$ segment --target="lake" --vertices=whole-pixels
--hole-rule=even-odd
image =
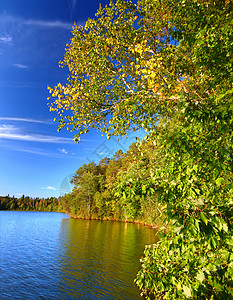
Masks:
[[[13,211],[0,211],[0,294],[1,299],[76,299],[142,299],[137,287],[133,282],[136,274],[140,267],[139,260],[142,256],[145,245],[155,243],[155,230],[137,224],[109,221],[83,220],[70,218],[65,214],[60,213]]]

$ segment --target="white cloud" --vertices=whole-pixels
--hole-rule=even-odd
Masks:
[[[7,24],[5,23],[12,24],[25,25],[32,26],[50,28],[58,28],[71,30],[73,24],[60,21],[61,20],[50,20],[30,19],[24,19],[16,16],[4,14],[3,14],[1,15],[0,16],[0,22]],[[13,39],[12,38],[11,36],[2,36],[4,37],[0,37],[1,38],[3,38],[3,42],[9,42]]]
[[[15,147],[10,150],[12,150],[21,152],[25,152],[26,153],[39,155],[48,157],[48,156],[52,157],[56,156],[52,153],[49,153],[39,149],[33,149],[25,148]]]
[[[28,68],[28,66],[21,64],[13,64],[13,66],[18,68],[23,69]]]
[[[98,154],[102,156],[105,155],[109,155],[109,153],[105,152],[97,152]]]
[[[42,20],[28,19],[30,20],[22,20],[22,22],[24,25],[37,26],[39,27],[54,28],[70,29],[69,30],[72,28],[72,24],[70,23],[66,23],[59,20],[52,20],[48,21]]]
[[[52,186],[47,185],[49,186],[43,187],[41,187],[41,189],[52,190],[54,190],[55,192],[56,188]]]
[[[72,139],[59,137],[46,135],[40,134],[27,133],[21,132],[21,130],[11,125],[0,125],[0,139],[20,140],[21,141],[39,142],[52,143],[72,143]]]
[[[73,18],[73,14],[74,16],[76,6],[77,0],[67,0],[68,5],[69,7],[71,18],[72,20]]]
[[[58,148],[60,149],[56,149],[62,153],[67,154],[68,154],[67,150],[64,148]]]
[[[39,89],[41,88],[39,84],[40,83],[31,82],[27,81],[23,82],[25,81],[14,81],[0,80],[0,87],[13,88],[11,89],[22,88],[30,88]]]
[[[23,118],[7,117],[0,117],[0,120],[9,121],[13,121],[28,122],[35,123],[50,124],[48,121],[41,120],[28,118]]]
[[[72,10],[74,12],[76,4],[77,1],[75,0],[71,0]]]
[[[12,37],[8,35],[6,36],[0,36],[0,42],[6,44],[10,44],[12,41]]]

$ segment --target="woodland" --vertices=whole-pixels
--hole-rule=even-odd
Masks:
[[[19,198],[13,197],[8,196],[0,196],[0,210],[4,210],[29,211],[51,211],[60,212],[62,207],[61,206],[59,199],[52,197],[44,199],[45,198],[32,198],[28,196],[23,195]]]
[[[80,136],[95,128],[109,138],[128,134],[132,131],[144,130],[146,134],[144,139],[133,144],[126,153],[118,150],[112,158],[105,158],[97,164],[92,163],[81,166],[73,178],[74,190],[60,200],[63,209],[72,215],[86,218],[115,219],[159,224],[159,242],[153,245],[146,246],[139,271],[135,280],[143,296],[148,299],[233,299],[233,83],[233,4],[231,0],[174,0],[140,0],[135,4],[129,1],[117,0],[104,7],[100,7],[94,18],[88,20],[84,26],[73,26],[73,36],[65,51],[64,60],[59,63],[69,73],[66,84],[59,83],[53,88],[49,87],[49,106],[59,122],[59,130],[65,128],[74,132],[74,141],[79,142]]]
[[[160,239],[158,243],[146,247],[139,271],[135,281],[146,299],[233,299],[233,134],[233,3],[229,0],[184,0],[180,1],[160,0],[139,0],[136,5],[129,1],[118,0],[103,8],[101,6],[94,19],[89,19],[84,27],[75,25],[73,29],[73,38],[67,46],[64,59],[59,65],[70,70],[66,84],[58,83],[54,88],[50,88],[50,110],[57,113],[59,129],[66,128],[74,132],[74,140],[78,142],[81,135],[94,128],[111,138],[111,136],[127,135],[131,131],[144,130],[147,134],[144,140],[133,145],[126,155],[119,153],[109,160],[103,160],[97,165],[93,164],[85,165],[78,169],[73,179],[75,187],[72,193],[66,196],[67,207],[73,214],[94,215],[100,218],[105,216],[129,220],[146,219],[152,222],[162,213],[162,224],[159,231]]]

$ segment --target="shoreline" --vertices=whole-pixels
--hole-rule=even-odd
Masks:
[[[86,217],[74,216],[64,211],[58,211],[40,210],[0,210],[1,211],[7,211],[26,212],[44,212],[59,213],[63,213],[67,215],[71,218],[75,219],[86,220],[104,221],[128,223],[137,224],[143,226],[148,227],[152,229],[158,230],[161,226],[161,224],[159,225],[155,223],[147,223],[143,221],[135,220],[136,221],[122,220],[115,219],[103,218],[102,219],[96,218]],[[157,222],[160,223],[160,221]]]
[[[104,218],[100,219],[98,218],[84,217],[69,215],[71,214],[67,213],[70,217],[71,218],[75,219],[88,220],[104,221],[108,221],[128,223],[137,224],[143,226],[148,227],[152,229],[158,230],[161,226],[154,223],[148,223],[141,221],[136,220],[136,221],[121,220],[113,219]],[[159,221],[158,223],[160,223]]]

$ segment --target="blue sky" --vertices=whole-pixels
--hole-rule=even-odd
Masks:
[[[74,134],[64,130],[57,133],[57,123],[52,121],[56,115],[49,111],[47,104],[48,91],[47,86],[53,86],[59,82],[66,82],[66,70],[59,68],[58,63],[64,56],[66,44],[70,42],[72,26],[74,21],[78,24],[85,24],[87,19],[93,17],[99,6],[99,1],[103,6],[110,1],[82,0],[9,0],[1,0],[0,7],[0,195],[13,195],[19,198],[22,194],[34,197],[43,197],[58,196],[70,191],[69,181],[77,169],[83,164],[92,161],[98,162],[102,158],[106,156],[110,157],[119,147],[125,151],[134,140],[134,136],[130,134],[128,139],[123,137],[118,141],[115,137],[109,141],[99,133],[94,130],[84,136],[79,144],[75,144],[72,140]]]

